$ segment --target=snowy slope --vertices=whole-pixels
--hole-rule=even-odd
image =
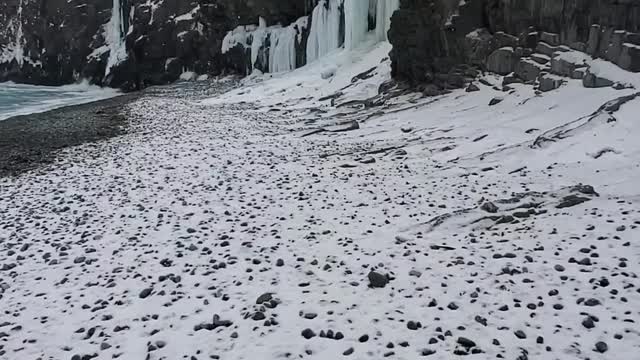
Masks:
[[[538,95],[528,86],[515,84],[509,93],[493,89],[502,79],[487,75],[477,93],[460,90],[435,98],[400,91],[376,98],[378,86],[390,76],[384,43],[354,52],[337,52],[308,67],[285,74],[254,76],[229,92],[229,82],[155,90],[126,108],[131,132],[119,138],[65,150],[55,164],[15,179],[0,179],[0,279],[3,310],[11,315],[0,321],[1,357],[66,359],[86,355],[101,359],[227,359],[334,358],[451,359],[463,354],[472,359],[633,359],[640,348],[639,234],[640,130],[636,117],[640,99],[632,98],[618,108],[604,103],[633,94],[637,90],[585,89],[573,80],[555,91]],[[382,285],[386,274],[390,280],[383,288],[370,288],[370,277]],[[496,96],[504,101],[489,107]],[[344,95],[322,99],[339,91]]]

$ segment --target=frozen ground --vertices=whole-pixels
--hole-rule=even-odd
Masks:
[[[640,348],[640,242],[640,142],[640,125],[637,118],[640,100],[631,97],[621,106],[600,107],[608,101],[633,94],[636,90],[586,89],[572,82],[553,92],[536,95],[530,86],[518,85],[509,93],[492,89],[501,80],[488,75],[477,93],[458,91],[434,99],[408,94],[360,105],[358,101],[376,93],[377,85],[388,76],[388,63],[380,64],[385,45],[368,52],[335,56],[333,60],[269,80],[250,78],[243,87],[216,97],[231,85],[212,82],[209,87],[167,88],[139,99],[125,110],[131,122],[127,135],[65,150],[54,164],[16,178],[0,179],[0,357],[4,359],[284,359],[304,358],[327,359],[450,359],[465,355],[470,359],[635,359]],[[377,69],[353,83],[350,78],[374,65]],[[317,100],[347,86],[340,98]],[[503,101],[491,107],[487,104],[498,95]],[[334,72],[332,79],[322,80],[320,73]]]

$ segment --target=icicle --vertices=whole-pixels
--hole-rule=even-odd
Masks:
[[[343,0],[321,0],[313,10],[311,27],[307,44],[306,55],[307,53],[307,63],[312,62],[339,48],[341,43],[340,34],[340,23],[341,17],[340,6]]]
[[[273,73],[293,70],[296,66],[296,51],[295,44],[297,33],[295,29],[292,26],[284,28],[278,28],[272,29],[270,35],[269,64],[269,72]]]
[[[251,46],[251,69],[252,71],[260,54],[260,50],[264,45],[268,35],[267,30],[267,24],[265,18],[259,17],[259,25],[257,29],[252,32],[251,37],[252,35]]]
[[[23,23],[22,25],[23,19],[23,0],[20,0],[17,12],[17,17],[18,25],[16,31],[16,39],[13,56],[17,63],[21,66],[24,64],[24,42]]]
[[[399,0],[377,0],[376,15],[376,39],[379,41],[387,41],[388,39],[387,34],[390,28],[391,24],[391,17],[395,11],[399,8]]]
[[[344,0],[345,30],[345,49],[349,50],[353,49],[365,40],[368,30],[369,8],[369,1],[365,0]]]
[[[126,43],[125,39],[126,37],[126,27],[123,8],[121,1],[127,1],[125,0],[113,0],[112,16],[110,21],[107,25],[106,34],[106,41],[110,52],[105,72],[105,77],[109,75],[113,67],[119,64],[127,58]]]

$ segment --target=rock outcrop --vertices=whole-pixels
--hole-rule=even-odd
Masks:
[[[458,82],[461,69],[465,69],[465,74],[473,74],[468,66],[509,76],[509,80],[536,83],[543,92],[559,87],[562,81],[551,74],[584,80],[585,86],[591,87],[610,86],[614,83],[590,73],[582,61],[570,61],[558,54],[576,51],[612,62],[624,69],[636,72],[640,70],[640,0],[472,0],[403,0],[399,11],[394,14],[389,37],[394,47],[391,54],[393,75],[397,78],[417,85],[427,83],[445,89]]]

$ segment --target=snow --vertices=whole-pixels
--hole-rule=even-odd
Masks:
[[[335,51],[298,70],[253,76],[238,85],[214,80],[153,89],[123,110],[130,123],[124,136],[60,151],[54,163],[15,178],[0,178],[0,285],[5,318],[3,348],[11,358],[68,358],[97,353],[99,358],[148,359],[336,359],[351,351],[353,359],[453,359],[468,353],[468,359],[634,359],[640,348],[639,242],[640,210],[640,123],[636,120],[640,98],[633,98],[611,113],[601,109],[611,100],[636,94],[637,89],[586,89],[575,79],[551,93],[537,94],[530,85],[512,84],[509,92],[495,90],[504,78],[486,74],[476,93],[459,90],[435,98],[400,90],[379,95],[378,87],[390,78],[389,44],[370,39],[353,50]],[[593,60],[601,75],[626,77],[629,83],[640,84],[640,76]],[[384,289],[368,287],[371,270],[392,277]],[[345,335],[339,340],[318,336],[330,330]],[[605,354],[594,350],[599,341],[609,345]],[[461,337],[476,343],[472,350],[461,345]],[[488,201],[496,207],[492,214],[480,208]],[[308,340],[301,335],[306,328],[318,335]],[[257,305],[258,299],[268,294],[274,301]],[[320,75],[331,68],[336,74],[327,80]],[[494,107],[487,104],[496,96],[505,99]],[[369,98],[381,101],[368,107],[360,104]],[[567,207],[567,198],[586,202]],[[582,325],[587,318],[595,324],[591,330]],[[421,323],[411,330],[409,321]]]
[[[185,71],[180,75],[179,79],[187,81],[191,81],[196,79],[198,76],[195,72],[189,71]]]
[[[195,6],[190,12],[175,17],[174,21],[177,22],[185,21],[189,21],[193,20],[195,16],[200,10],[200,5]]]
[[[249,86],[230,91],[214,98],[201,101],[203,105],[212,105],[227,102],[235,103],[248,101],[258,103],[264,106],[271,105],[294,99],[306,99],[311,96],[318,97],[327,96],[339,91],[343,91],[352,97],[364,99],[377,94],[379,83],[390,76],[390,62],[388,56],[392,46],[387,42],[378,43],[371,40],[355,50],[343,50],[335,52],[301,68],[296,69],[288,73],[276,74],[268,74],[249,77],[244,80]],[[352,85],[351,80],[354,74],[361,73],[373,68],[377,68],[374,77],[368,82]],[[314,100],[303,100],[300,106],[310,106]],[[322,76],[330,72],[333,76]],[[386,59],[382,64],[380,59]]]

